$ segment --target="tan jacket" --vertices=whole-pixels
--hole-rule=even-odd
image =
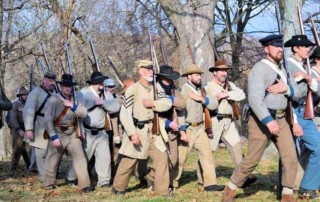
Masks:
[[[44,108],[41,112],[44,116],[38,115],[36,117],[36,112],[40,107],[46,98],[48,94],[40,87],[35,87],[28,96],[23,113],[23,117],[25,126],[25,130],[32,130],[34,134],[34,138],[30,141],[30,145],[41,149],[46,149],[47,147],[48,140],[44,139],[43,137],[45,129]]]
[[[147,159],[148,157],[149,142],[151,141],[152,135],[152,120],[154,116],[154,111],[161,112],[169,110],[172,106],[172,102],[164,93],[159,91],[159,100],[154,101],[155,105],[154,109],[145,108],[143,105],[143,99],[149,99],[154,100],[153,94],[153,86],[147,87],[143,85],[138,81],[127,89],[124,96],[123,103],[121,107],[120,116],[120,120],[123,126],[125,131],[123,139],[123,143],[120,149],[119,153],[132,158],[143,159]],[[140,138],[141,143],[138,147],[133,145],[129,138],[132,134],[138,134]],[[133,118],[135,118],[141,121],[151,121],[150,123],[146,124],[143,129],[140,129],[134,125]]]

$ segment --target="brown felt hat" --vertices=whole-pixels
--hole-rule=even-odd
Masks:
[[[180,76],[182,77],[186,77],[187,75],[194,74],[202,74],[205,72],[201,71],[201,69],[195,64],[190,64],[192,65],[188,65],[186,71]]]
[[[209,71],[212,72],[216,70],[223,70],[232,69],[232,67],[228,66],[226,62],[223,60],[217,60],[214,65],[214,66],[211,67],[210,66]]]
[[[29,93],[29,91],[26,87],[22,86],[17,90],[17,92],[16,96],[19,97],[21,95],[28,95]]]

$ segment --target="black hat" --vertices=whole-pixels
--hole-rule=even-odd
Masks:
[[[301,46],[315,46],[316,44],[312,43],[314,42],[309,41],[306,35],[293,35],[291,39],[286,42],[285,42],[284,46],[286,47]]]
[[[61,85],[67,86],[71,86],[78,85],[78,83],[73,81],[73,75],[67,74],[63,74],[61,80],[62,81],[57,81],[57,83],[59,83]]]
[[[103,81],[109,78],[108,76],[104,76],[101,72],[93,72],[91,75],[91,79],[87,81],[85,81],[89,84],[97,84],[105,82]]]
[[[161,66],[160,67],[160,72],[155,75],[157,75],[165,78],[171,80],[176,80],[180,77],[180,73],[176,71],[173,71],[173,70],[172,66],[167,65],[163,65]]]
[[[44,74],[44,77],[50,79],[56,79],[56,74],[55,73],[50,71],[46,71]]]
[[[17,90],[16,96],[19,97],[21,95],[28,95],[29,93],[29,91],[26,87],[22,86]]]
[[[320,58],[320,48],[318,45],[314,50],[310,57],[311,59],[316,58]]]
[[[264,46],[273,45],[271,46],[282,47],[283,45],[283,41],[282,39],[283,35],[269,35],[259,40],[260,43]]]

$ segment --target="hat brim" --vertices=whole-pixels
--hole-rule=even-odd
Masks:
[[[69,81],[55,81],[61,85],[68,86],[74,86],[79,84],[77,82]]]
[[[232,69],[232,67],[224,66],[222,67],[211,67],[210,66],[209,71],[212,72],[216,70],[227,70]]]
[[[291,39],[287,41],[284,45],[284,47],[288,47],[301,46],[314,46],[317,45],[312,42],[308,40],[294,41]]]
[[[155,75],[161,76],[159,77],[163,77],[170,80],[176,80],[180,78],[180,73],[176,71],[175,72],[174,70],[172,74],[166,74],[158,73]]]
[[[182,74],[181,77],[185,77],[191,74],[202,74],[205,72],[198,70],[190,70],[192,71],[188,71]]]
[[[92,80],[87,80],[86,83],[91,84],[99,84],[105,82],[103,81],[109,78],[109,77],[102,75],[104,76],[99,77],[98,79]]]
[[[15,96],[18,97],[22,95],[28,95],[30,93],[20,93]]]

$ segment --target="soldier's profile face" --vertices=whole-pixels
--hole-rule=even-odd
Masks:
[[[139,68],[139,73],[142,78],[149,82],[152,82],[153,80],[153,69],[151,68],[146,68],[143,67]]]
[[[267,55],[267,59],[268,59],[275,62],[276,63],[278,63],[281,59],[282,61],[283,55],[283,51],[282,47],[278,47],[270,45],[264,47],[264,50]]]
[[[21,100],[26,101],[28,96],[28,94],[24,94],[26,95],[22,95],[20,96]]]
[[[55,81],[56,83],[55,79],[44,78],[43,83],[43,84],[45,87],[46,88],[49,90],[53,90],[55,85]]]
[[[214,78],[221,83],[224,83],[226,80],[228,76],[228,71],[227,69],[225,70],[218,70],[214,72]]]
[[[199,73],[195,74],[192,74],[188,75],[188,78],[189,82],[190,82],[196,86],[199,86],[201,83],[201,74],[197,74]]]
[[[72,90],[72,86],[70,86],[60,85],[61,90],[63,94],[67,96],[71,95]]]
[[[117,86],[107,86],[104,88],[112,94],[115,94],[116,92],[116,88],[115,87]]]
[[[294,47],[295,54],[299,54],[297,55],[299,56],[303,59],[305,59],[309,57],[310,52],[310,48],[307,46],[298,46]]]

